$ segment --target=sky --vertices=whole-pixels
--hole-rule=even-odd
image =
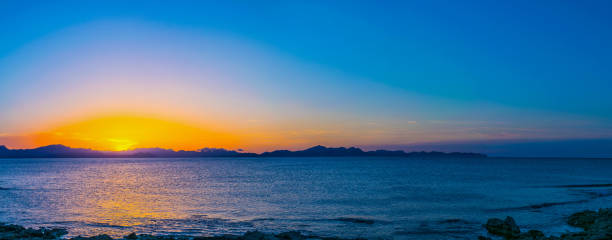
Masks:
[[[436,148],[512,155],[518,143],[521,155],[612,156],[612,18],[610,1],[433,1],[26,1],[0,1],[0,122],[0,144],[13,148],[28,148],[52,144],[108,150],[154,147],[191,150],[207,147],[218,147],[258,152],[280,149],[299,149],[316,145],[419,150]]]

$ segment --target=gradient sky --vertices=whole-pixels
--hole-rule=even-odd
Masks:
[[[523,142],[584,140],[610,142],[612,135],[612,6],[610,1],[196,1],[1,1],[0,10],[0,143],[15,148],[26,148],[55,143],[109,150],[156,146],[177,149],[196,149],[202,147],[240,148],[256,152],[282,148],[297,149],[318,144],[332,146],[391,147],[398,148],[428,144],[499,141]]]

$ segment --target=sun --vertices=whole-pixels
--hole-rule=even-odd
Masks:
[[[36,134],[35,141],[36,145],[62,144],[73,147],[78,147],[109,151],[120,151],[138,148],[146,148],[157,147],[181,150],[194,150],[206,147],[234,147],[237,143],[235,137],[201,127],[159,118],[125,115],[99,117],[73,122]]]
[[[129,139],[122,139],[110,138],[106,140],[108,141],[112,144],[115,151],[121,151],[128,150],[132,147],[137,144],[137,142]]]

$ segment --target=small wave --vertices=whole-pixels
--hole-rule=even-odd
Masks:
[[[607,183],[603,184],[587,184],[569,185],[557,185],[551,186],[549,187],[562,188],[599,188],[612,187],[612,183]]]
[[[443,239],[454,239],[458,236],[463,236],[473,234],[477,232],[481,227],[480,223],[476,223],[472,222],[462,219],[442,219],[444,220],[428,221],[424,221],[420,223],[416,228],[400,230],[393,232],[393,235],[405,236],[410,235],[424,235],[437,236]]]
[[[9,188],[0,187],[0,191],[3,190],[11,190],[13,189]]]
[[[249,221],[252,221],[250,222],[265,221],[273,221],[277,219],[271,218],[256,218]]]
[[[524,206],[516,207],[501,208],[486,210],[492,212],[504,211],[523,210],[536,210],[555,206],[571,204],[575,204],[588,202],[591,199],[583,199],[581,200],[568,201],[560,202],[552,202],[536,204]]]
[[[453,218],[455,219],[446,219],[438,221],[438,223],[443,224],[470,224],[473,222],[466,221],[468,220]]]
[[[594,189],[571,189],[571,194],[575,196],[585,196],[589,198],[590,199],[594,199],[612,196],[612,192],[608,189],[603,190],[601,189],[596,190]]]
[[[346,217],[341,217],[339,218],[333,219],[337,221],[348,222],[353,223],[366,224],[370,225],[375,223],[375,220],[369,219],[360,218]]]
[[[50,222],[50,224],[65,225],[73,224],[77,224],[81,222],[78,221],[52,221],[54,222]]]
[[[435,235],[433,234],[442,235],[465,234],[477,232],[477,230],[471,228],[459,229],[440,229],[440,230],[429,228],[424,228],[419,228],[414,230],[410,230],[398,231],[393,232],[393,235]]]
[[[436,234],[440,233],[440,231],[428,230],[418,230],[410,231],[404,230],[406,231],[397,231],[393,232],[393,235],[398,235],[402,236],[409,235],[419,235],[432,234]]]
[[[494,209],[486,210],[492,212],[502,211],[517,210],[538,210],[544,208],[552,207],[561,205],[576,204],[585,203],[595,199],[600,198],[612,196],[612,192],[604,192],[582,191],[581,194],[589,196],[585,199],[557,202],[549,202],[529,205],[525,206],[517,207],[502,208]]]
[[[108,228],[125,229],[129,229],[130,227],[118,225],[115,225],[106,223],[90,222],[91,223],[87,223],[84,225],[95,227],[104,227]]]

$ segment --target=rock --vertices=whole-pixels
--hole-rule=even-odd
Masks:
[[[592,235],[587,239],[592,240],[608,240],[612,239],[612,234],[606,233],[599,233]]]
[[[519,228],[511,217],[508,217],[503,221],[497,218],[489,219],[485,225],[485,227],[489,233],[509,239],[514,240],[612,240],[612,209],[601,209],[598,211],[585,211],[573,214],[568,217],[567,221],[569,225],[582,228],[585,231],[566,233],[558,237],[551,236],[547,238],[541,231],[535,230],[531,230],[525,233],[521,233]],[[486,237],[481,236],[478,240],[486,240]]]
[[[262,232],[256,231],[249,231],[243,235],[244,239],[247,240],[263,240],[264,234]]]
[[[237,240],[241,238],[241,236],[234,235],[230,234],[226,234],[219,236],[223,239],[230,240]]]
[[[141,234],[136,237],[140,240],[158,240],[158,237],[148,234]],[[132,234],[128,235],[129,236]]]
[[[244,240],[244,238],[245,237],[236,235],[228,234],[224,234],[224,235],[208,237],[202,237],[204,236],[197,237],[193,237],[192,240]]]
[[[42,238],[44,236],[42,231],[40,230],[41,229],[37,230],[30,228],[28,228],[21,232],[23,237],[31,237]]]
[[[71,240],[86,240],[89,238],[83,237],[79,235],[79,236],[68,239]]]
[[[25,228],[21,226],[12,224],[8,225],[0,224],[0,232],[20,232],[24,230],[25,230]]]
[[[594,211],[587,210],[587,211],[580,212],[572,214],[568,219],[567,223],[571,226],[579,227],[585,229],[594,223],[598,215],[598,213]]]
[[[508,229],[512,234],[516,234],[520,233],[520,229],[513,218],[508,216],[504,221],[504,223],[508,228]]]
[[[488,219],[487,224],[486,222],[485,227],[489,232],[493,231],[497,232],[497,229],[499,229],[503,228],[503,224],[504,224],[503,220],[502,220],[498,218],[490,218],[492,219]]]
[[[227,238],[223,236],[217,236],[207,237],[199,236],[197,237],[193,237],[192,240],[234,240],[238,239],[238,237],[234,238]],[[231,235],[234,236],[236,235]],[[227,236],[229,236],[228,234]]]
[[[569,233],[561,235],[561,237],[559,237],[563,240],[584,240],[588,239],[588,234],[585,232],[580,232],[576,233]]]
[[[0,223],[0,239],[58,239],[67,233],[66,229],[52,228],[54,229],[45,228],[35,229],[29,228],[25,228],[21,226],[15,225],[6,225]]]
[[[278,238],[271,234],[265,234],[263,240],[278,240]]]
[[[130,240],[138,239],[138,236],[133,232],[128,235],[123,238],[127,239],[132,239]]]
[[[494,235],[506,237],[504,238],[508,239],[513,239],[519,237],[520,233],[520,228],[516,224],[513,218],[508,216],[505,220],[503,220],[496,218],[492,218],[488,220],[485,226],[488,232]]]
[[[288,232],[284,232],[276,235],[276,237],[281,239],[288,240],[302,240],[306,238],[306,237],[301,234],[300,232],[295,231],[292,231]]]
[[[569,217],[567,221],[569,225],[579,227],[584,229],[584,232],[575,234],[568,235],[566,239],[577,239],[600,240],[608,240],[612,239],[612,209],[601,209],[597,212],[589,210],[573,214]]]
[[[157,236],[146,234],[137,235],[136,233],[131,233],[119,240],[349,240],[336,237],[329,237],[309,236],[303,235],[299,232],[295,231],[280,233],[276,235],[272,234],[264,233],[257,231],[250,231],[242,235],[235,235],[227,234],[218,236],[206,237],[182,236]],[[68,233],[65,229],[53,228],[43,228],[37,229],[27,228],[17,225],[8,225],[0,222],[0,240],[36,240],[59,239]],[[79,236],[70,238],[64,238],[67,240],[115,240],[108,235],[104,234],[88,237]],[[351,239],[354,240],[362,240],[360,239]]]
[[[243,235],[244,240],[277,240],[279,239],[275,236],[271,234],[267,234],[257,231],[249,231]]]
[[[49,229],[45,228],[41,228],[40,230],[42,231],[43,237],[45,239],[57,239],[64,235],[68,234],[68,232],[66,229],[56,228]]]
[[[99,235],[87,238],[90,240],[113,240],[110,236],[106,234],[101,234],[103,235]]]
[[[490,237],[480,236],[479,235],[478,240],[492,240]]]
[[[543,232],[536,230],[530,230],[526,233],[520,234],[517,240],[545,240],[547,239]]]

